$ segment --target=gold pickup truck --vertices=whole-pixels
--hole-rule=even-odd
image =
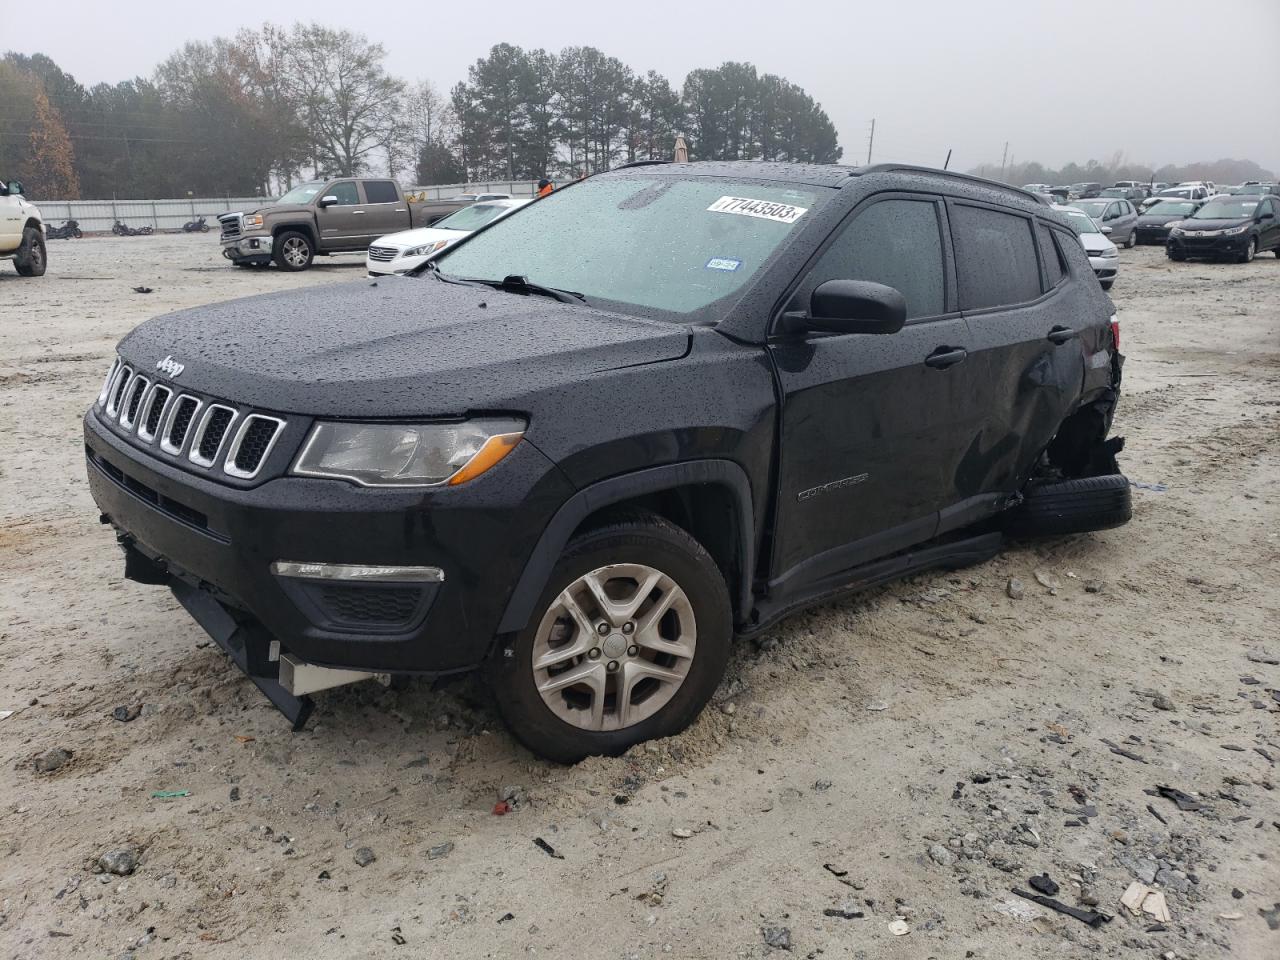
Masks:
[[[375,238],[415,227],[427,226],[470,203],[469,199],[422,201],[407,197],[398,183],[391,179],[339,178],[305,182],[288,191],[279,200],[251,211],[227,213],[220,216],[222,255],[238,266],[256,266],[273,262],[281,269],[293,271],[308,269],[316,256],[365,251]]]

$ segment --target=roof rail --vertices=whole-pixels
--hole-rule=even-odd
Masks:
[[[671,163],[673,161],[661,159],[647,159],[631,161],[610,169],[617,170],[638,167],[657,165],[663,165]]]
[[[859,176],[871,173],[892,172],[911,172],[938,175],[984,186],[1013,192],[1025,198],[1029,198],[1044,205],[1050,205],[1048,201],[1037,194],[1009,184],[969,174],[918,165],[894,163],[886,163],[857,168],[850,175]]]

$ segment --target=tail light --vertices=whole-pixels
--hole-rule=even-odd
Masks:
[[[1113,349],[1119,352],[1120,342],[1120,325],[1117,315],[1113,315],[1110,321],[1110,325],[1113,343]]]

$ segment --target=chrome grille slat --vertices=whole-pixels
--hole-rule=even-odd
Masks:
[[[238,414],[234,408],[221,404],[211,403],[206,408],[191,438],[188,457],[191,462],[204,467],[212,466],[223,447],[228,433]]]
[[[132,429],[137,421],[138,414],[150,383],[148,378],[140,376],[135,376],[130,384],[125,402],[121,406],[119,418],[121,426],[127,430]]]
[[[149,442],[154,439],[163,420],[169,403],[173,395],[169,388],[157,383],[153,387],[138,421],[137,432],[140,439]]]
[[[182,394],[173,404],[172,409],[166,421],[160,447],[165,452],[176,456],[180,454],[190,432],[190,428],[203,404],[199,399],[188,394]]]
[[[112,386],[106,409],[107,416],[114,419],[118,414],[123,397],[133,374],[133,369],[125,365],[120,368],[116,380]]]
[[[378,262],[388,262],[394,259],[399,252],[397,248],[374,246],[368,247],[368,258],[373,261]]]
[[[246,416],[228,448],[224,469],[229,475],[248,480],[257,475],[270,454],[284,427],[284,420],[260,414],[251,414]]]

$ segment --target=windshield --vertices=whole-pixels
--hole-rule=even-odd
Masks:
[[[320,191],[324,187],[324,182],[308,182],[295,187],[280,197],[277,203],[284,204],[305,204],[311,201]]]
[[[824,200],[818,188],[701,178],[681,179],[638,175],[587,180],[553,194],[465,242],[435,262],[446,276],[494,281],[518,274],[531,283],[582,293],[587,297],[639,308],[641,312],[689,314],[705,310],[704,320],[719,321],[730,305],[715,305],[741,289]]]
[[[477,203],[456,212],[432,224],[432,228],[462,231],[474,231],[489,223],[505,212],[513,208],[491,203]]]
[[[1081,200],[1074,203],[1091,217],[1098,217],[1102,215],[1108,205],[1108,201],[1097,201]]]
[[[1067,219],[1068,223],[1077,235],[1090,234],[1098,234],[1100,231],[1096,223],[1088,216],[1082,213],[1073,211],[1063,211],[1064,215]]]
[[[1192,214],[1196,208],[1195,203],[1176,200],[1163,200],[1156,203],[1148,209],[1147,215],[1154,216],[1170,215],[1185,216]]]
[[[1225,199],[1208,202],[1193,215],[1193,219],[1242,219],[1252,217],[1259,203],[1255,200],[1239,199]]]

